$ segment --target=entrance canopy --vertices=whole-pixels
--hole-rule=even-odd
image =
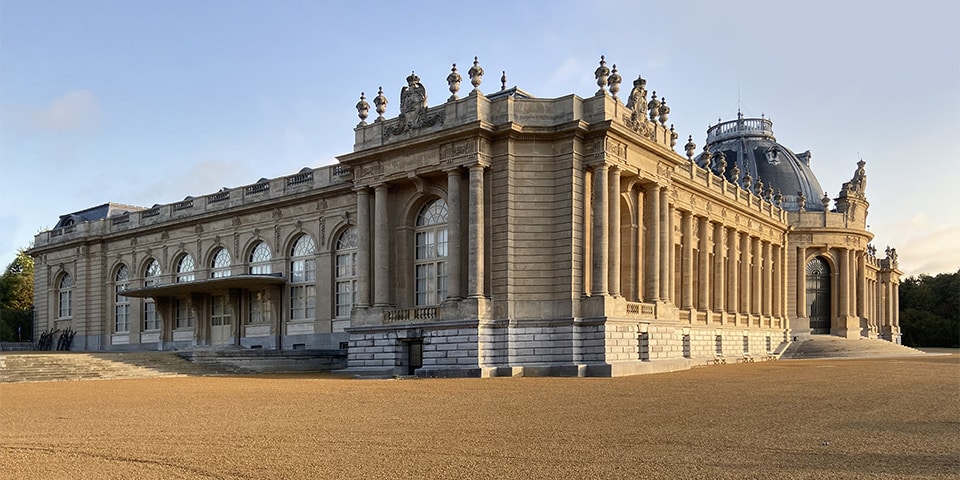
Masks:
[[[286,284],[286,279],[280,274],[271,274],[269,275],[240,275],[169,284],[154,285],[141,288],[125,290],[120,295],[128,297],[136,297],[140,298],[149,297],[170,297],[183,296],[195,293],[206,293],[210,294],[220,292],[227,289],[241,289],[256,290]]]

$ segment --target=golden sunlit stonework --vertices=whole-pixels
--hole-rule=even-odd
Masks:
[[[428,106],[426,90],[415,73],[400,92],[398,117],[385,117],[389,102],[381,88],[373,101],[377,117],[368,123],[370,105],[361,93],[353,152],[340,156],[337,163],[148,209],[110,203],[62,216],[55,229],[38,234],[30,253],[36,260],[35,337],[47,329],[74,330],[73,350],[346,350],[348,372],[373,375],[468,376],[551,375],[610,376],[676,370],[713,360],[767,356],[811,335],[882,338],[899,344],[897,251],[888,247],[880,258],[867,228],[866,165],[861,160],[834,200],[824,193],[810,167],[810,152],[797,154],[775,141],[770,119],[742,117],[711,126],[701,152],[691,138],[676,153],[678,135],[668,121],[670,109],[638,76],[625,99],[619,98],[622,77],[602,59],[594,74],[600,89],[591,97],[537,98],[518,88],[507,88],[504,74],[498,92],[482,93],[483,70],[476,58],[467,74],[474,89],[459,97],[462,78],[455,65],[447,79],[451,95],[443,104]]]

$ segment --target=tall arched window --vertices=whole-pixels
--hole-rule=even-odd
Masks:
[[[446,202],[440,198],[423,207],[417,218],[415,237],[415,300],[417,306],[438,305],[446,296],[446,263],[448,252],[448,235],[447,224],[448,208]]]
[[[144,302],[143,328],[145,331],[156,330],[160,330],[160,316],[156,309],[156,305],[152,297],[147,297]],[[158,261],[154,259],[148,265],[145,271],[144,278],[144,282],[145,286],[151,286],[160,284],[161,269]]]
[[[351,311],[356,302],[357,283],[356,262],[358,245],[357,230],[355,226],[350,226],[342,232],[336,243],[335,260],[336,264],[335,277],[336,299],[335,313],[338,318],[349,317]]]
[[[68,318],[72,317],[72,295],[74,284],[72,276],[67,273],[63,273],[58,283],[58,318]]]
[[[807,311],[811,329],[813,334],[830,333],[831,301],[831,288],[830,267],[822,257],[815,257],[809,261],[806,267],[806,289]]]
[[[115,327],[114,331],[117,333],[125,333],[129,332],[130,302],[130,298],[121,294],[130,287],[130,276],[128,268],[122,264],[117,270],[115,277]]]
[[[194,272],[195,268],[195,263],[193,257],[189,254],[184,254],[177,263],[177,274],[176,283],[195,281],[195,276]]]
[[[316,277],[315,258],[316,245],[310,235],[302,235],[296,241],[291,249],[290,298],[291,320],[302,320],[315,318],[315,281]]]
[[[220,278],[230,276],[231,258],[229,252],[224,248],[220,248],[214,256],[211,265],[211,274],[212,278]]]
[[[270,249],[266,244],[267,243],[261,241],[256,244],[250,255],[250,265],[249,270],[251,274],[270,274],[272,271],[270,263],[272,256]]]

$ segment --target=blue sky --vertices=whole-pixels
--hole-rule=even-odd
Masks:
[[[813,171],[832,198],[852,175],[860,158],[867,162],[870,229],[881,252],[887,244],[898,248],[901,269],[908,274],[950,272],[960,268],[960,216],[956,192],[960,184],[960,2],[919,0],[908,3],[861,2],[677,1],[428,2],[0,0],[0,264],[6,265],[37,231],[54,226],[59,215],[110,201],[145,206],[162,204],[334,162],[336,155],[351,152],[359,93],[372,98],[380,85],[390,100],[387,116],[396,116],[398,93],[410,71],[418,73],[434,106],[449,96],[444,79],[455,61],[465,73],[476,54],[487,73],[481,91],[499,90],[499,73],[505,69],[509,86],[517,86],[538,97],[591,96],[596,90],[593,72],[602,53],[627,81],[643,74],[650,89],[667,98],[677,131],[702,145],[708,125],[735,118],[738,107],[748,116],[772,118],[778,140],[795,151],[811,150]]]

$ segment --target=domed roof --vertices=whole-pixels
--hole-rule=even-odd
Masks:
[[[810,151],[798,154],[777,142],[772,130],[772,121],[766,118],[744,118],[739,111],[737,120],[718,123],[708,129],[705,149],[712,154],[709,166],[705,165],[704,153],[693,159],[698,165],[730,179],[735,169],[739,174],[739,178],[731,179],[742,185],[747,172],[754,184],[762,180],[765,190],[770,186],[774,193],[780,192],[783,196],[782,209],[789,211],[800,211],[800,194],[805,198],[804,209],[808,211],[824,211],[822,200],[824,193],[816,177],[810,168]],[[718,171],[720,162],[718,157],[722,153],[726,164],[723,172]]]

